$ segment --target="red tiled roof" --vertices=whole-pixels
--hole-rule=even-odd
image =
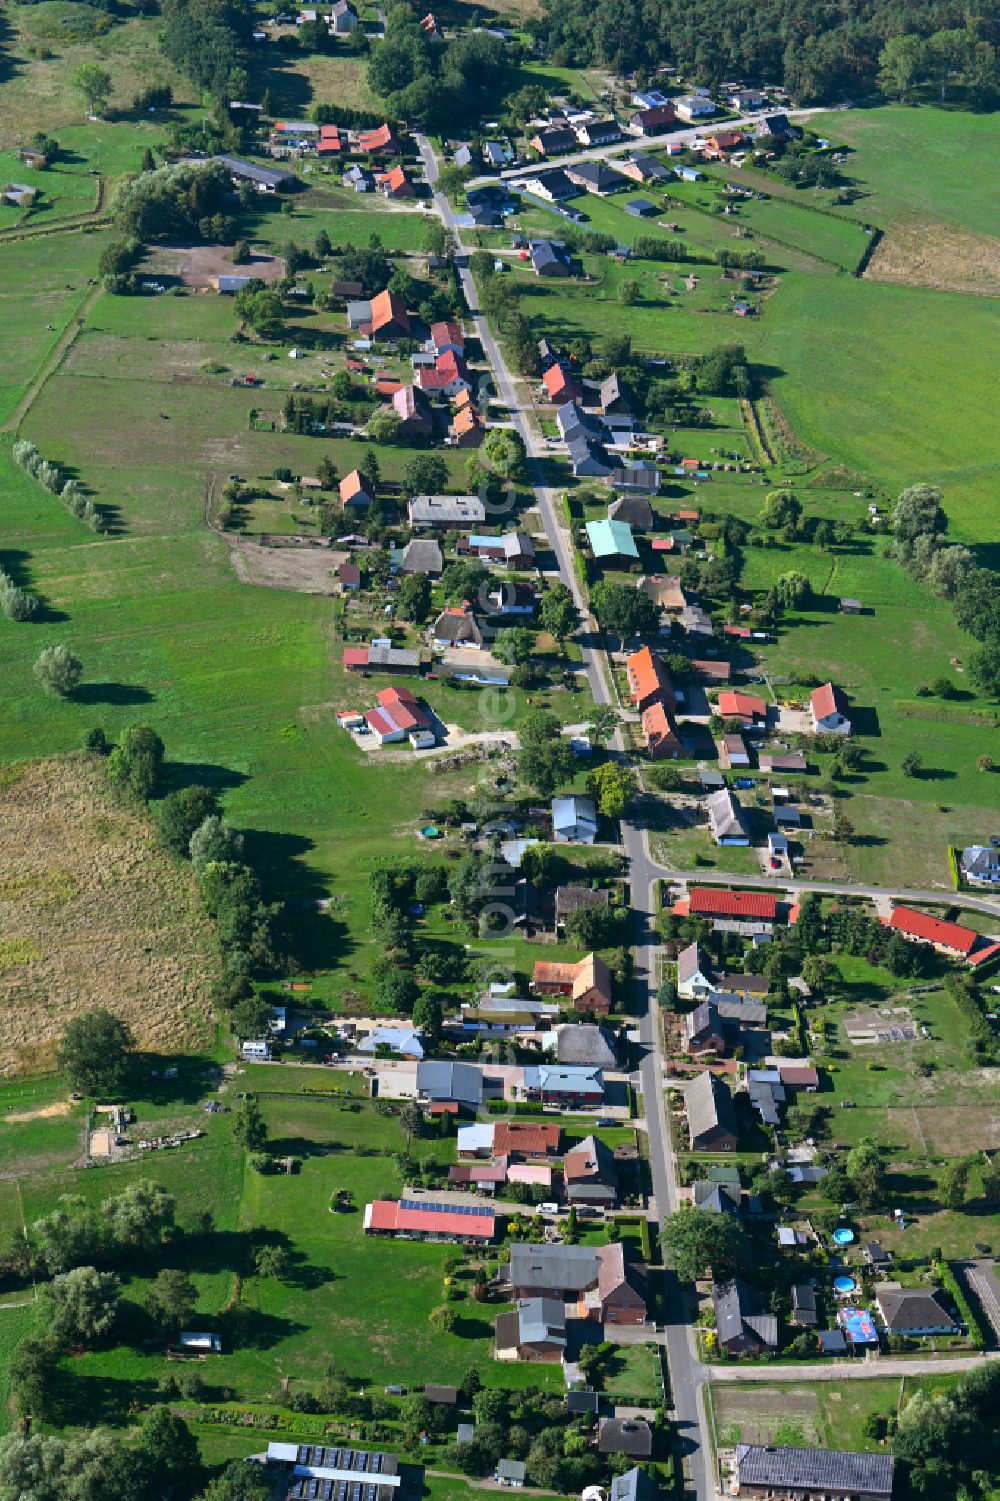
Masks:
[[[557,1124],[541,1123],[497,1122],[494,1127],[493,1152],[496,1157],[507,1156],[514,1152],[544,1156],[558,1151],[560,1136],[560,1128]]]
[[[399,391],[404,389],[403,383],[399,380],[390,376],[378,376],[376,379],[376,392],[381,396],[394,396]]]
[[[831,681],[811,692],[810,701],[813,713],[817,719],[823,719],[836,714],[845,712],[846,705],[843,695],[840,690],[835,687]]]
[[[683,748],[674,724],[662,700],[657,700],[643,711],[641,718],[643,730],[650,748],[658,748],[665,741],[675,744],[679,749]]]
[[[464,348],[464,335],[460,324],[453,320],[445,320],[436,322],[431,325],[431,339],[435,349],[450,344],[456,345],[459,349]]]
[[[720,693],[718,701],[718,712],[724,717],[735,716],[745,718],[762,718],[766,716],[767,706],[764,700],[754,696],[730,690],[725,690]]]
[[[888,925],[895,930],[918,939],[947,947],[966,956],[970,954],[981,936],[973,930],[956,923],[937,918],[921,911],[900,905],[894,908]]]
[[[371,300],[371,318],[373,331],[377,331],[393,322],[397,323],[408,333],[410,326],[409,318],[404,302],[397,295],[385,289]]]
[[[690,911],[692,915],[701,914],[770,921],[775,920],[777,912],[777,898],[770,893],[749,891],[733,891],[723,888],[709,888],[693,887],[689,893]]]
[[[369,152],[388,148],[394,144],[394,138],[390,126],[386,123],[376,129],[359,133],[357,140],[357,149],[362,152]]]
[[[369,659],[369,648],[366,646],[361,648],[353,647],[344,648],[342,656],[342,664],[345,669],[367,667]]]
[[[430,722],[417,700],[406,688],[390,687],[379,692],[376,696],[380,709],[372,712],[383,714],[387,722],[407,732],[416,728],[426,728]]]
[[[438,355],[435,361],[435,369],[453,379],[459,377],[468,379],[468,369],[464,357],[449,349]]]
[[[493,1239],[496,1217],[487,1209],[481,1214],[468,1214],[433,1208],[415,1209],[405,1208],[398,1201],[375,1201],[366,1208],[366,1225],[368,1229],[400,1232],[410,1231],[451,1235],[464,1239]]]
[[[676,701],[668,670],[661,657],[654,654],[649,647],[645,647],[627,658],[626,667],[631,702],[635,704],[654,696],[660,697],[671,708]]]
[[[542,378],[543,384],[549,397],[553,397],[566,391],[577,389],[575,381],[558,364],[554,364],[545,371]]]

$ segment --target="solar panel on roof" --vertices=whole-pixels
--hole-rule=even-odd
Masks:
[[[459,1204],[451,1204],[434,1202],[416,1201],[404,1199],[400,1201],[400,1208],[419,1212],[450,1213],[481,1217],[493,1215],[493,1210],[487,1207]]]

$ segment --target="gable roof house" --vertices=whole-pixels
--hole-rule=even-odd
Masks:
[[[965,879],[972,884],[988,886],[1000,884],[1000,846],[970,845],[962,850],[960,858],[960,866]]]
[[[661,473],[656,465],[645,460],[638,460],[613,468],[611,482],[615,488],[627,492],[649,495],[658,493],[661,485]]]
[[[726,787],[709,795],[706,802],[711,834],[718,846],[749,846],[750,839],[741,805],[737,797]]]
[[[514,1300],[539,1296],[552,1296],[577,1304],[579,1315],[597,1322],[636,1325],[642,1324],[646,1317],[645,1269],[641,1263],[627,1260],[621,1242],[598,1247],[575,1246],[560,1244],[512,1244],[507,1274]]]
[[[556,419],[562,438],[568,443],[579,437],[598,439],[602,436],[604,429],[600,419],[585,410],[578,400],[573,400],[560,407],[556,414]]]
[[[612,1479],[609,1494],[609,1501],[657,1501],[659,1493],[655,1484],[641,1467],[636,1466],[621,1475],[616,1476]]]
[[[680,950],[677,956],[677,990],[680,997],[687,999],[703,996],[713,988],[712,967],[699,945],[695,942]]]
[[[556,363],[549,366],[543,373],[542,383],[547,399],[561,408],[564,403],[576,404],[582,394],[581,387],[571,374],[560,364]]]
[[[485,1080],[481,1069],[468,1063],[429,1061],[420,1061],[417,1068],[417,1095],[433,1103],[454,1101],[469,1108],[478,1108],[485,1096]]]
[[[676,699],[669,672],[663,659],[647,646],[627,657],[626,666],[630,703],[641,711],[654,702],[661,702],[672,711],[676,706]]]
[[[376,128],[359,132],[355,139],[355,149],[360,153],[370,155],[380,155],[399,150],[399,143],[391,128],[386,122]]]
[[[972,966],[976,966],[1000,953],[1000,945],[964,926],[900,904],[894,907],[887,926],[916,941],[929,943],[939,951],[950,955],[963,957]]]
[[[515,1311],[498,1315],[495,1322],[495,1352],[498,1360],[518,1359],[528,1361],[555,1361],[563,1358],[567,1346],[565,1304],[561,1298],[542,1296],[518,1300]]]
[[[655,105],[636,111],[629,117],[628,128],[630,133],[637,136],[652,135],[667,131],[675,124],[677,117],[673,104],[668,103]]]
[[[564,927],[567,916],[574,912],[609,907],[611,894],[609,888],[595,889],[588,886],[574,885],[562,885],[556,888],[554,903],[555,926],[557,933]]]
[[[716,711],[724,718],[738,718],[747,726],[762,722],[766,719],[767,707],[766,701],[757,696],[726,689],[719,694]]]
[[[617,1063],[617,1055],[612,1042],[602,1027],[594,1022],[557,1025],[554,1033],[547,1034],[544,1045],[553,1047],[558,1063],[598,1066],[602,1068],[615,1068]]]
[[[587,522],[585,527],[590,548],[595,559],[606,565],[626,564],[633,561],[638,561],[639,553],[629,525],[621,521],[606,519]]]
[[[737,1176],[736,1183],[714,1181],[710,1179],[697,1181],[692,1186],[692,1201],[696,1209],[703,1213],[724,1214],[739,1218],[742,1207],[742,1190]]]
[[[455,1241],[481,1244],[493,1240],[496,1226],[494,1211],[485,1204],[481,1209],[445,1201],[429,1202],[422,1200],[374,1201],[365,1206],[363,1226],[365,1234],[383,1234],[409,1239],[421,1239],[435,1241]]]
[[[390,340],[399,337],[409,337],[411,330],[410,320],[403,300],[395,294],[386,289],[371,299],[372,338]]]
[[[353,469],[339,482],[339,493],[341,502],[344,507],[356,510],[366,510],[374,501],[374,490],[370,483],[359,470]]]
[[[576,133],[568,127],[552,127],[538,130],[527,144],[542,157],[548,157],[567,154],[575,150],[578,144]]]
[[[800,1327],[815,1327],[818,1321],[815,1289],[811,1284],[794,1284],[791,1290],[792,1309],[791,1321]]]
[[[718,1152],[735,1150],[738,1137],[735,1112],[731,1093],[727,1085],[707,1070],[688,1083],[683,1092],[688,1121],[690,1146],[692,1150]]]
[[[611,471],[611,461],[605,448],[599,441],[580,435],[569,440],[567,444],[568,457],[575,477],[596,478],[605,478]]]
[[[385,196],[397,199],[416,197],[416,192],[413,184],[402,166],[397,165],[385,173],[378,176],[377,180],[379,188]]]
[[[336,35],[349,35],[356,29],[359,23],[358,14],[350,0],[336,0],[329,15],[328,27],[331,34]]]
[[[704,999],[690,1012],[684,1018],[684,1047],[687,1054],[698,1055],[707,1051],[720,1054],[726,1052],[726,1040],[721,1016],[716,1006]]]
[[[543,1064],[525,1066],[523,1070],[523,1090],[526,1097],[544,1104],[554,1103],[564,1107],[573,1106],[600,1106],[604,1099],[604,1083],[601,1069],[585,1065]]]
[[[852,729],[846,697],[840,689],[834,686],[832,682],[828,682],[812,692],[810,696],[810,714],[814,734],[830,734],[849,735]]]
[[[890,1454],[741,1444],[736,1449],[731,1494],[738,1497],[769,1498],[792,1498],[796,1501],[890,1501],[893,1492],[894,1460]]]
[[[557,202],[576,196],[578,190],[562,168],[555,168],[539,173],[523,182],[525,191],[548,202]]]
[[[637,182],[644,184],[648,182],[661,183],[673,180],[674,171],[654,157],[640,152],[634,152],[616,162],[617,169]]]
[[[617,1174],[612,1150],[596,1137],[589,1135],[565,1154],[563,1164],[566,1201],[572,1204],[585,1204],[608,1208],[614,1207],[617,1201]]]
[[[748,920],[771,923],[777,920],[777,897],[771,893],[759,891],[736,891],[719,887],[690,887],[688,901],[690,915],[700,915]]]
[[[757,1290],[739,1277],[726,1282],[713,1284],[712,1295],[719,1344],[731,1354],[758,1353],[763,1350],[776,1348],[778,1341],[778,1322],[776,1316],[765,1312]]]
[[[482,524],[486,518],[485,505],[477,495],[419,495],[412,498],[408,505],[408,517],[410,526],[414,528],[465,528]]]
[[[606,118],[586,122],[578,126],[575,133],[577,141],[585,147],[595,147],[614,143],[622,138],[622,132],[616,120],[612,118]]]
[[[485,423],[475,404],[466,404],[456,411],[449,426],[449,436],[454,446],[466,448],[478,447],[484,440],[486,433]]]
[[[392,400],[393,409],[400,420],[398,431],[399,436],[406,437],[428,436],[434,431],[430,405],[423,391],[411,384],[401,386],[393,395]]]
[[[530,986],[532,993],[538,995],[557,995],[569,997],[575,1010],[601,1016],[609,1013],[612,1001],[611,974],[605,961],[592,952],[576,963],[536,961]]]
[[[651,759],[669,759],[674,760],[682,758],[688,753],[681,739],[675,722],[670,712],[662,701],[656,701],[641,712],[641,726],[645,740],[647,751]]]

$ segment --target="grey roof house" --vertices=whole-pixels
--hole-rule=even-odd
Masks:
[[[417,1088],[420,1095],[431,1101],[454,1101],[472,1107],[480,1105],[484,1097],[485,1089],[484,1077],[479,1067],[465,1063],[430,1061],[421,1061],[417,1068]]]
[[[402,553],[401,569],[404,574],[424,574],[435,577],[440,576],[443,569],[443,556],[437,540],[413,538],[407,544]]]
[[[890,1501],[893,1489],[894,1460],[891,1455],[812,1448],[794,1448],[740,1444],[736,1449],[732,1494],[739,1496],[794,1496],[799,1501],[807,1501],[813,1497],[823,1501]]]
[[[942,1306],[933,1292],[917,1288],[902,1288],[898,1283],[878,1283],[874,1289],[875,1301],[887,1332],[907,1336],[954,1335],[959,1332],[957,1323]]]
[[[713,1284],[712,1295],[719,1344],[731,1353],[754,1352],[776,1348],[778,1340],[778,1322],[775,1315],[765,1312],[756,1289],[741,1279],[735,1278],[727,1282]]]
[[[730,1151],[735,1149],[738,1136],[734,1105],[728,1086],[707,1070],[687,1084],[684,1091],[685,1106],[687,1114],[691,1149],[698,1151]]]

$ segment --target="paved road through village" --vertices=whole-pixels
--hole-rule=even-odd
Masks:
[[[772,880],[715,872],[671,871],[652,860],[645,830],[638,823],[622,820],[622,842],[629,861],[633,911],[638,928],[634,960],[637,993],[644,997],[639,1026],[642,1060],[639,1073],[647,1130],[653,1197],[650,1214],[660,1219],[677,1208],[677,1174],[664,1103],[661,1033],[656,996],[657,985],[655,928],[657,881],[664,878],[678,884],[694,881],[776,886]],[[535,501],[563,583],[571,590],[585,626],[579,638],[583,664],[595,704],[612,703],[603,654],[593,645],[597,638],[573,565],[571,540],[560,522],[556,493],[545,484],[542,463],[548,451],[528,421],[512,374],[482,312],[453,209],[445,196],[437,190],[438,164],[426,136],[417,133],[416,140],[436,210],[456,244],[462,292],[493,376],[497,397],[511,415],[511,423],[524,442]],[[671,1272],[667,1275],[662,1343],[666,1345],[674,1417],[688,1473],[687,1494],[701,1501],[715,1501],[717,1493],[703,1391],[708,1372],[698,1358],[689,1295]],[[795,1368],[771,1366],[764,1370],[712,1369],[712,1379],[800,1380],[828,1376],[829,1367],[800,1366]],[[800,880],[777,888],[790,891],[850,892],[875,898],[894,894],[883,888]],[[896,1361],[867,1362],[864,1375],[917,1373],[918,1365]],[[969,904],[1000,918],[1000,902],[970,899]],[[910,900],[941,900],[945,893],[909,892]],[[593,157],[609,153],[598,151],[582,155]],[[947,1368],[929,1361],[928,1369]]]

